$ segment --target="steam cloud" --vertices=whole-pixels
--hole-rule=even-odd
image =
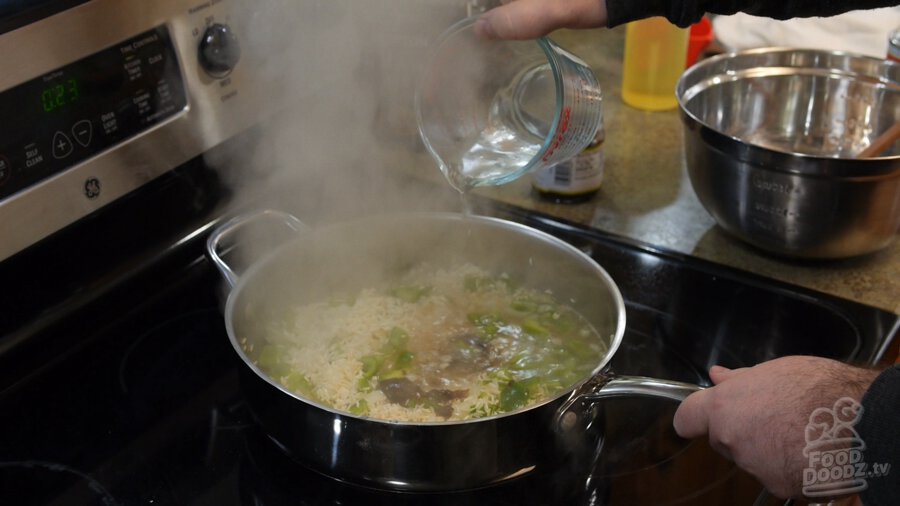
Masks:
[[[277,114],[265,122],[259,134],[245,149],[233,150],[227,159],[213,162],[221,168],[239,200],[256,207],[271,207],[291,212],[304,221],[329,221],[375,212],[433,207],[436,201],[446,209],[459,210],[457,195],[445,185],[409,187],[397,174],[412,170],[439,172],[437,166],[423,154],[416,127],[413,105],[414,87],[432,42],[446,27],[467,14],[466,0],[393,0],[389,2],[360,2],[352,0],[272,0],[264,2],[243,2],[231,23],[237,26],[243,45],[242,72],[252,72],[268,85],[264,102]]]

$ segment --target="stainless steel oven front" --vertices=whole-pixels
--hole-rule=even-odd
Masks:
[[[0,11],[5,32],[0,35],[0,178],[0,261],[9,257],[258,123],[265,113],[259,102],[265,83],[254,78],[252,54],[240,50],[247,17],[240,14],[237,0],[79,0],[45,1],[17,3],[23,7]]]

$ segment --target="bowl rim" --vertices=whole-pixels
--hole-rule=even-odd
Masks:
[[[700,127],[703,139],[747,162],[751,157],[756,162],[761,154],[777,168],[787,163],[800,168],[782,171],[790,172],[822,174],[825,166],[824,174],[866,177],[890,175],[895,172],[900,176],[900,168],[896,163],[900,158],[900,154],[863,159],[859,159],[849,156],[828,156],[800,153],[759,145],[725,133],[699,118],[688,106],[689,101],[702,91],[726,81],[733,81],[753,73],[753,69],[772,69],[767,75],[786,74],[788,69],[809,69],[806,73],[825,74],[854,75],[850,70],[816,70],[816,67],[783,65],[775,66],[764,65],[745,68],[726,69],[722,72],[710,74],[702,79],[697,78],[710,68],[729,60],[766,54],[783,54],[787,53],[825,55],[867,62],[882,67],[894,69],[898,76],[897,81],[881,76],[863,76],[868,80],[887,86],[900,94],[900,63],[847,51],[784,47],[764,47],[728,52],[713,56],[697,63],[683,72],[676,85],[676,96],[683,121],[689,129]],[[840,170],[838,166],[846,166],[848,161],[853,161],[857,167],[865,167],[865,171],[856,170],[846,174],[836,174],[847,170]]]

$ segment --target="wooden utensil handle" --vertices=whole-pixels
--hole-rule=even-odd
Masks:
[[[857,158],[873,158],[878,156],[892,145],[900,136],[900,123],[895,123],[894,125],[879,136],[866,148],[857,155]]]

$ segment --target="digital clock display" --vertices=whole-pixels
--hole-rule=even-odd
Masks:
[[[41,105],[44,112],[52,112],[60,109],[70,104],[77,102],[81,95],[78,80],[69,78],[65,81],[43,89],[40,96]]]

